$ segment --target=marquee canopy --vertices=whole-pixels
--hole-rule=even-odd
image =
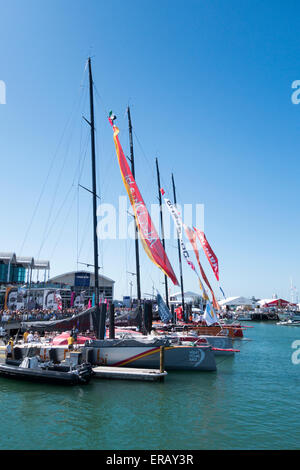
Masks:
[[[251,306],[253,305],[253,301],[251,299],[240,296],[241,297],[229,297],[225,299],[218,302],[221,307],[224,306],[240,306],[242,305]]]
[[[279,298],[281,299],[263,299],[258,302],[258,304],[262,307],[279,307],[296,306],[296,304],[292,304],[292,303],[286,300]]]

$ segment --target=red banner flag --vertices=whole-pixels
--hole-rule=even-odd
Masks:
[[[209,244],[206,238],[204,233],[197,229],[197,228],[193,227],[199,239],[203,249],[210,264],[215,275],[217,280],[219,281],[219,273],[218,260],[215,254]]]
[[[151,260],[155,264],[170,278],[175,285],[179,285],[176,277],[165,251],[149,214],[143,199],[131,172],[118,138],[119,130],[113,123],[113,120],[109,118],[109,121],[113,128],[114,133],[113,136],[114,141],[122,178],[130,200],[134,213],[136,222],[144,249]]]
[[[198,250],[195,232],[189,227],[185,225],[184,224],[185,231],[190,242],[191,243],[195,253],[199,267],[202,276],[211,293],[213,301],[213,305],[215,309],[220,310],[220,307],[216,299],[213,291],[205,273],[200,262],[199,252]]]

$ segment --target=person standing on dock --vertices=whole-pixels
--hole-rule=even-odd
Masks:
[[[29,343],[33,342],[34,338],[33,332],[31,330],[29,334],[27,337],[27,342]]]
[[[26,330],[23,335],[24,344],[25,343],[27,343],[27,339],[29,334],[28,330]]]

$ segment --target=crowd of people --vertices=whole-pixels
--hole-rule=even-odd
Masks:
[[[48,309],[38,309],[28,310],[24,309],[18,310],[10,310],[8,309],[4,310],[0,310],[0,322],[25,321],[41,321],[58,320],[71,317],[75,315],[81,311],[77,308],[67,308],[60,311]]]

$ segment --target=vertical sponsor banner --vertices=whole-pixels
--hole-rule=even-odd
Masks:
[[[83,308],[85,304],[85,295],[86,291],[81,291],[79,297],[79,299],[78,306]]]
[[[200,258],[198,249],[197,244],[195,232],[189,227],[184,224],[184,228],[187,236],[194,250],[198,264],[201,274],[203,279],[210,291],[212,296],[213,301],[213,305],[216,310],[220,310],[220,307],[215,297],[215,295],[211,286],[209,282],[202,266],[200,262]]]
[[[187,263],[190,267],[195,273],[197,275],[200,288],[202,290],[204,299],[208,300],[208,296],[202,283],[199,275],[195,268],[195,267],[190,258],[188,250],[187,250],[183,241],[182,232],[183,225],[182,220],[178,211],[176,208],[169,199],[165,198],[164,200],[169,211],[170,212],[175,224],[179,238],[181,249],[182,254],[185,259]]]
[[[90,322],[90,331],[93,331],[94,330],[93,315],[92,313],[89,314]]]
[[[56,291],[54,290],[45,290],[44,293],[43,308],[46,309],[53,310],[57,310],[58,306],[56,300]]]
[[[61,295],[59,291],[55,292],[55,297],[54,297],[57,308],[57,310],[62,311],[62,299]]]
[[[113,123],[114,118],[110,115],[109,121],[114,131],[113,137],[123,182],[129,197],[134,213],[142,244],[150,260],[164,272],[172,281],[174,285],[179,285],[176,277],[166,253],[153,223],[147,209],[138,187],[132,174],[122,149],[118,136],[119,130]]]
[[[12,289],[12,287],[6,287],[5,297],[4,304],[4,308],[5,310],[8,309],[8,297],[9,293]]]
[[[37,291],[34,295],[35,308],[43,308],[43,304],[44,294],[42,290],[41,291]]]
[[[104,301],[104,293],[102,292],[100,297],[99,300],[99,305],[101,305]]]
[[[213,251],[206,238],[204,233],[197,229],[197,228],[193,227],[199,239],[203,249],[210,264],[215,275],[217,280],[219,281],[219,274],[218,259]]]
[[[6,289],[4,305],[4,309],[14,310],[17,309],[17,303],[18,289],[14,287],[7,287]]]
[[[25,307],[25,297],[26,289],[22,288],[18,288],[17,295],[17,310],[19,310]]]

